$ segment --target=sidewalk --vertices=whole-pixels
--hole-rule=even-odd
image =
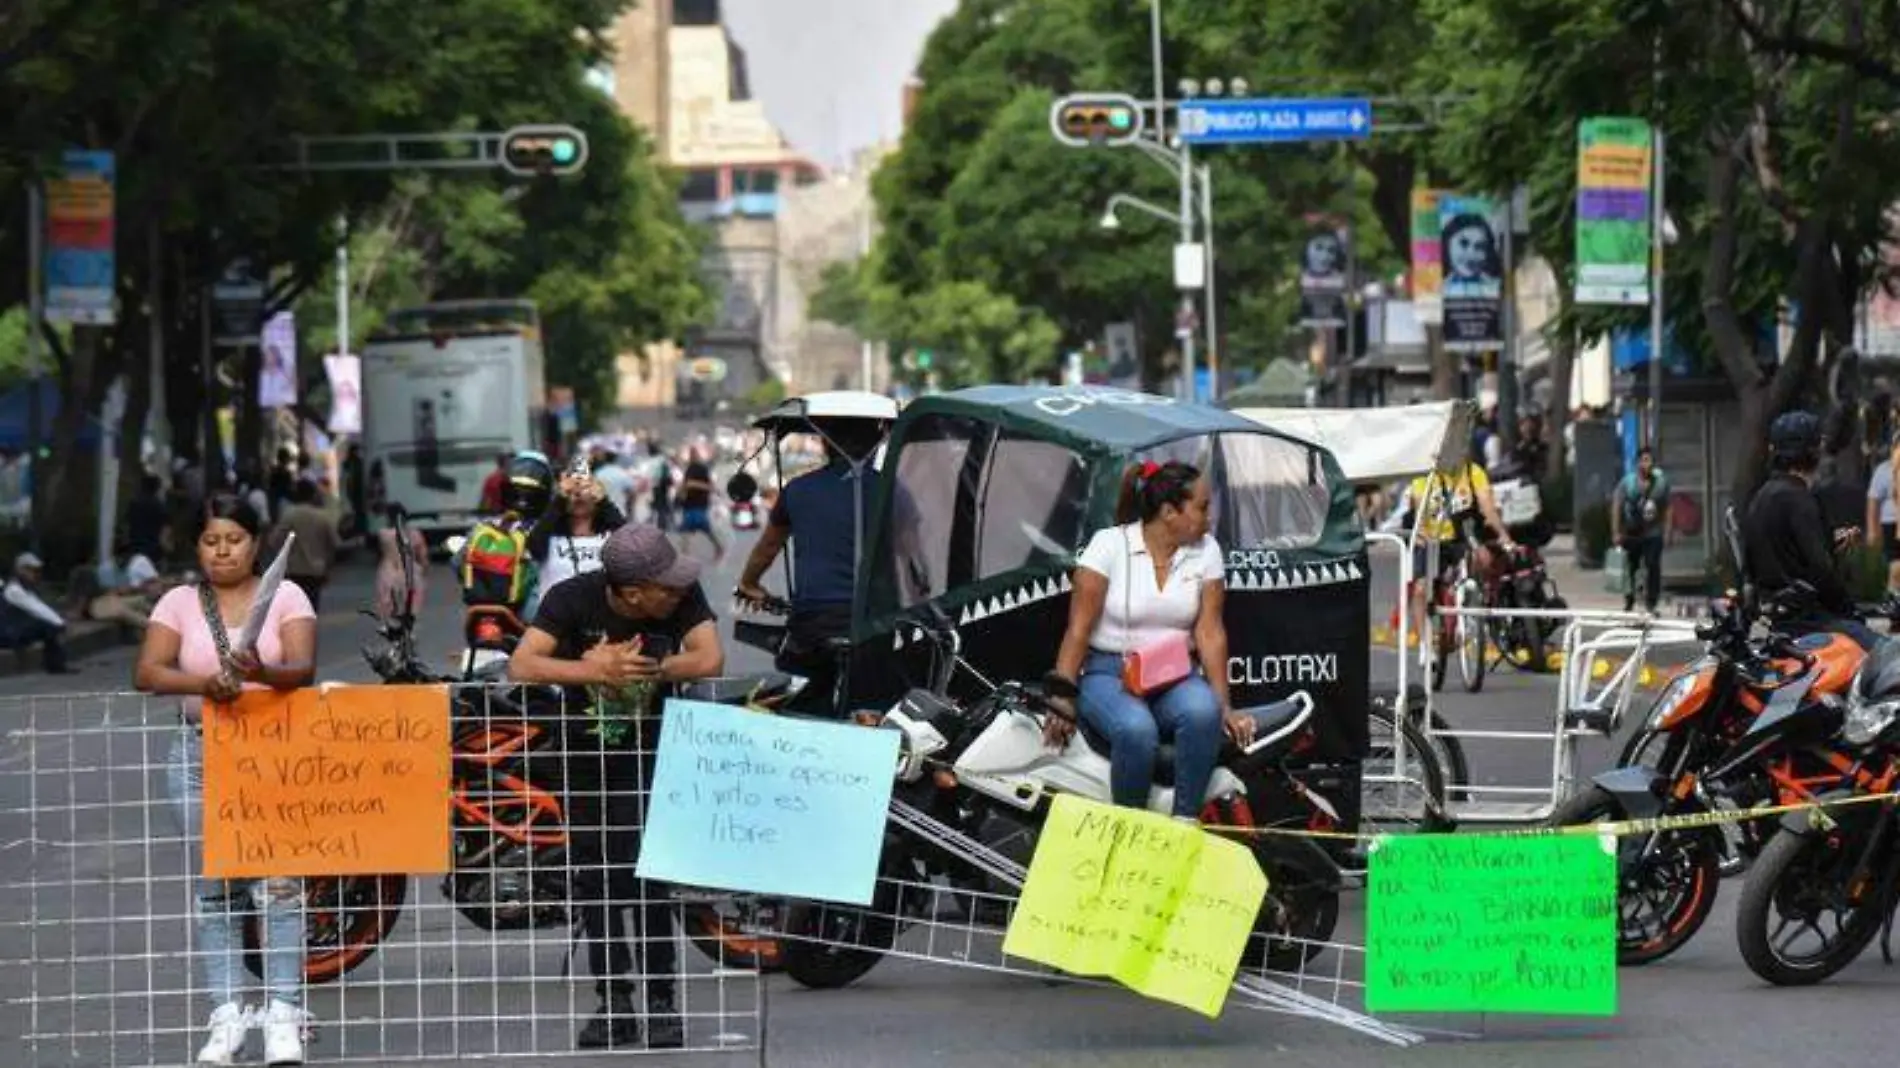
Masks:
[[[1623,595],[1609,590],[1609,576],[1604,569],[1585,570],[1577,565],[1574,535],[1558,534],[1543,550],[1547,573],[1556,585],[1560,594],[1573,609],[1619,612],[1623,610]],[[1696,594],[1678,594],[1665,591],[1657,614],[1669,618],[1696,618],[1707,614],[1707,597]]]
[[[74,668],[83,669],[82,660],[114,649],[135,644],[140,640],[140,633],[136,628],[122,624],[84,620],[68,623],[64,639],[68,662]],[[37,645],[24,650],[0,650],[0,678],[32,674],[41,671],[41,652]]]

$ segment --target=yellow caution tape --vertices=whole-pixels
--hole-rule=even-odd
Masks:
[[[1491,831],[1451,832],[1456,834],[1485,837],[1512,837],[1578,835],[1603,835],[1622,837],[1666,831],[1698,829],[1736,824],[1804,811],[1815,812],[1821,829],[1832,829],[1835,824],[1827,809],[1870,803],[1900,801],[1900,791],[1842,798],[1780,805],[1763,805],[1745,810],[1700,812],[1679,815],[1552,827],[1519,828]],[[1319,831],[1292,828],[1203,825],[1203,829],[1212,832],[1242,836],[1274,836],[1349,841],[1372,841],[1391,835],[1390,831],[1367,832]]]

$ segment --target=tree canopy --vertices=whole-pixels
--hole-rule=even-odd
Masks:
[[[1888,0],[1291,0],[1261,6],[1211,0],[1173,0],[1164,8],[1168,95],[1179,77],[1245,79],[1253,96],[1371,96],[1384,132],[1357,144],[1226,148],[1197,154],[1212,163],[1225,355],[1233,365],[1292,351],[1298,244],[1312,215],[1340,216],[1353,223],[1363,279],[1388,278],[1405,268],[1414,187],[1503,195],[1525,186],[1531,204],[1527,250],[1551,267],[1561,295],[1560,314],[1546,327],[1557,389],[1567,389],[1571,354],[1618,327],[1646,323],[1647,311],[1572,304],[1578,122],[1596,115],[1646,117],[1666,133],[1666,205],[1678,236],[1667,254],[1666,312],[1674,341],[1738,393],[1754,440],[1768,417],[1793,405],[1850,404],[1853,308],[1873,287],[1889,284],[1881,256],[1900,179],[1894,115],[1900,89],[1900,7]],[[905,317],[875,314],[968,283],[1051,321],[1062,345],[992,364],[1007,378],[1042,372],[1114,321],[1139,322],[1152,377],[1171,332],[1170,224],[1146,218],[1105,234],[1096,225],[1109,196],[1128,192],[1173,211],[1175,179],[1134,149],[1060,147],[1046,128],[1051,100],[1074,91],[1152,92],[1147,0],[964,0],[929,39],[919,71],[925,85],[911,127],[874,182],[883,229],[869,268],[836,280],[856,290],[828,307],[890,338]],[[1792,330],[1791,341],[1775,352],[1776,326]]]
[[[711,302],[698,277],[699,239],[678,214],[673,186],[656,162],[650,144],[584,76],[609,55],[603,33],[630,0],[342,0],[294,7],[254,0],[25,0],[0,16],[0,204],[0,314],[26,302],[23,191],[55,169],[64,148],[115,151],[119,318],[114,327],[45,332],[63,400],[37,487],[56,514],[74,516],[87,505],[71,442],[116,377],[129,383],[126,435],[136,446],[150,401],[149,316],[157,306],[173,449],[196,459],[212,407],[245,401],[250,371],[225,367],[207,397],[198,360],[198,293],[236,255],[250,256],[271,269],[270,308],[296,308],[306,354],[335,345],[331,273],[336,243],[347,237],[354,255],[357,342],[387,308],[415,301],[475,296],[531,297],[541,304],[552,382],[574,386],[585,407],[610,406],[615,356],[679,334],[705,314]],[[548,120],[572,123],[590,137],[590,163],[579,176],[522,181],[489,171],[306,173],[287,168],[295,138],[488,130]],[[0,377],[13,347],[0,324]],[[316,361],[305,359],[305,381],[322,381]]]

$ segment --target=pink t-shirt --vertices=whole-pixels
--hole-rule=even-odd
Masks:
[[[151,613],[150,621],[174,631],[181,639],[177,665],[180,671],[199,676],[213,675],[220,670],[217,646],[202,608],[198,589],[194,584],[173,588],[161,598]],[[286,621],[315,618],[315,613],[305,593],[293,582],[280,583],[259,636],[257,653],[261,662],[268,665],[280,663],[283,655],[281,628]],[[227,635],[234,642],[243,620],[226,620]],[[263,684],[246,682],[246,689],[264,689]]]

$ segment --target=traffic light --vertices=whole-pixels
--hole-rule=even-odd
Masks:
[[[578,172],[588,159],[588,144],[585,134],[570,125],[517,126],[502,135],[500,163],[505,170],[518,176],[564,175]]]
[[[1058,141],[1071,147],[1118,146],[1131,143],[1143,132],[1144,115],[1140,104],[1132,97],[1120,94],[1083,94],[1061,98],[1052,108],[1051,129]]]

